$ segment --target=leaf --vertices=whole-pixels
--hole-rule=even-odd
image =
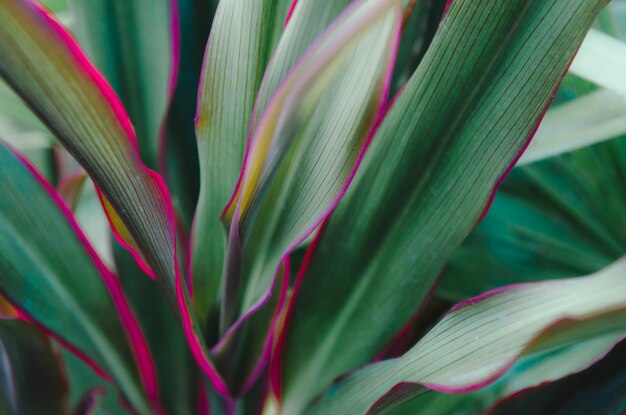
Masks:
[[[626,97],[605,89],[591,93],[568,103],[563,104],[549,111],[540,126],[535,137],[516,165],[519,166],[567,152],[626,134]]]
[[[142,158],[148,167],[157,168],[160,135],[164,134],[164,119],[176,82],[179,56],[178,7],[175,0],[92,0],[88,1],[72,0],[69,6],[77,26],[74,32],[93,63],[104,75],[124,104],[136,129],[139,147]]]
[[[371,365],[348,376],[324,394],[320,400],[314,403],[309,413],[341,413],[345,414],[380,413],[408,396],[418,396],[424,387],[450,393],[474,390],[491,383],[505,373],[520,356],[552,352],[595,336],[622,335],[626,332],[626,257],[598,273],[575,279],[516,285],[488,293],[459,304],[410,350],[400,358]],[[562,362],[568,367],[560,370],[578,370],[569,362]]]
[[[400,3],[395,0],[355,2],[315,41],[280,85],[263,115],[249,143],[240,182],[226,216],[234,215],[230,231],[220,328],[224,336],[220,343],[240,341],[231,337],[247,335],[237,333],[250,316],[258,312],[267,316],[264,323],[249,323],[259,328],[261,338],[251,343],[264,343],[273,308],[269,303],[277,303],[280,292],[276,277],[277,269],[284,258],[310,234],[329,213],[342,195],[351,179],[371,136],[370,131],[378,119],[387,95],[400,25]],[[290,25],[297,27],[300,19],[311,19],[304,2],[297,6],[274,58],[275,62],[287,40]],[[270,65],[264,83],[273,77],[274,67]],[[230,353],[219,350],[220,354],[227,357]],[[270,300],[273,289],[276,300]]]
[[[219,392],[227,394],[226,386],[215,371],[192,311],[185,281],[178,264],[176,241],[175,217],[167,189],[159,175],[145,167],[139,156],[133,128],[124,109],[110,87],[87,59],[74,40],[51,16],[28,0],[8,0],[0,4],[0,73],[54,132],[56,136],[84,168],[99,189],[105,210],[119,240],[133,255],[146,272],[154,275],[165,293],[171,307],[179,317],[193,355],[202,369],[211,379]]]
[[[107,270],[88,243],[70,213],[47,183],[24,160],[20,159],[4,146],[0,144],[0,192],[3,196],[0,200],[0,225],[2,238],[0,242],[0,289],[16,307],[38,322],[87,360],[102,373],[111,376],[125,396],[138,411],[146,414],[152,408],[158,413],[158,388],[151,355],[140,328],[122,292],[116,277]]]
[[[94,371],[85,361],[81,360],[66,349],[60,349],[63,362],[63,366],[69,386],[70,406],[74,408],[74,412],[79,412],[77,410],[84,401],[86,396],[91,395],[94,390],[106,391],[99,402],[98,408],[107,415],[128,415],[130,412],[127,404],[125,409],[113,385],[99,376]],[[98,415],[102,415],[97,412]]]
[[[0,319],[0,413],[8,415],[33,414],[40,414],[61,415],[67,413],[67,387],[66,382],[61,373],[58,359],[53,352],[47,339],[37,330],[23,321]]]
[[[194,302],[195,310],[203,319],[207,317],[216,298],[223,270],[226,245],[226,237],[220,216],[229,199],[236,184],[243,159],[245,144],[256,94],[272,50],[272,35],[275,28],[283,25],[275,21],[280,16],[282,0],[257,1],[250,4],[249,0],[226,0],[219,3],[205,54],[198,100],[196,123],[201,172],[201,189],[194,223],[192,247],[192,267]]]
[[[173,203],[186,230],[190,230],[198,199],[199,187],[199,167],[194,117],[189,115],[196,111],[196,107],[203,54],[212,24],[218,0],[177,0],[179,10],[180,54],[179,74],[166,123],[167,130],[162,148],[163,169],[167,172],[166,177],[167,184],[172,190]]]
[[[168,414],[194,414],[196,410],[196,397],[198,388],[199,374],[190,352],[183,332],[168,306],[165,296],[154,281],[145,277],[130,255],[117,244],[113,249],[116,267],[123,288],[131,304],[136,312],[137,318],[142,326],[153,353],[156,369],[159,375],[159,384],[161,392],[161,398]]]
[[[626,206],[622,203],[626,193],[623,179],[626,175],[626,137],[618,138],[515,169],[503,184],[483,222],[467,239],[448,264],[440,281],[438,294],[452,300],[460,300],[509,283],[568,277],[595,272],[621,256],[626,249],[626,231],[620,218],[626,218]],[[552,110],[557,112],[561,106],[585,98],[598,89],[594,85],[568,74],[556,96],[561,103]]]
[[[588,34],[570,68],[570,72],[590,81],[595,83],[600,86],[611,90],[626,96],[626,83],[623,78],[623,74],[626,69],[626,44],[623,42],[597,30],[592,29]]]
[[[395,100],[377,132],[352,184],[309,253],[308,265],[296,282],[282,355],[284,370],[283,411],[287,414],[300,412],[303,405],[341,374],[373,359],[417,311],[448,259],[469,233],[487,207],[495,190],[531,137],[579,44],[604,2],[550,0],[499,3],[457,0],[451,4],[427,53],[409,82]]]
[[[515,394],[497,403],[487,413],[492,415],[509,414],[507,415],[524,414],[530,406],[537,415],[562,415],[576,413],[592,413],[600,415],[623,413],[626,409],[626,352],[626,343],[622,342],[602,360],[583,372],[568,377],[556,382],[544,385]]]

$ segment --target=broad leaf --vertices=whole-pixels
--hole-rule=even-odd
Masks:
[[[132,405],[141,413],[159,409],[158,387],[150,351],[139,326],[115,276],[103,265],[90,246],[71,215],[49,185],[30,167],[2,144],[0,154],[0,225],[2,237],[0,241],[0,289],[12,303],[91,361],[93,365],[112,378]]]
[[[31,415],[39,414],[62,415],[67,413],[67,386],[62,374],[58,359],[51,348],[48,340],[35,328],[22,321],[0,319],[0,413],[8,415]]]
[[[469,233],[487,207],[494,191],[532,136],[584,34],[605,2],[560,0],[500,2],[459,0],[452,2],[429,49],[414,75],[396,99],[380,127],[352,185],[328,222],[310,255],[308,266],[297,282],[282,356],[284,364],[284,412],[296,413],[337,376],[372,359],[417,310],[452,253]]]
[[[380,413],[409,398],[423,393],[425,388],[448,392],[459,392],[473,390],[491,383],[505,373],[520,356],[546,354],[594,337],[623,336],[626,332],[626,258],[622,259],[598,273],[582,278],[512,286],[485,294],[459,304],[410,350],[402,357],[374,364],[353,373],[334,386],[313,404],[309,414],[338,413],[347,414]],[[561,372],[580,370],[577,361],[561,360]]]

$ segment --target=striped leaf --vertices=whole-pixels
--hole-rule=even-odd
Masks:
[[[0,241],[0,288],[9,300],[24,313],[41,324],[86,359],[105,376],[111,378],[135,409],[142,413],[160,412],[157,381],[150,350],[116,278],[102,263],[86,240],[72,216],[53,190],[26,162],[15,155],[6,146],[0,145],[0,191],[3,195],[0,201],[0,225],[3,237]]]
[[[205,54],[198,100],[196,126],[201,172],[201,189],[194,224],[192,247],[192,266],[194,305],[199,315],[207,317],[215,300],[222,275],[226,246],[226,234],[220,219],[221,213],[228,202],[239,176],[255,98],[272,49],[276,28],[282,28],[286,12],[285,0],[269,0],[250,3],[246,0],[224,0],[219,3]]]
[[[477,389],[491,383],[507,371],[520,356],[552,353],[577,342],[594,337],[626,335],[626,257],[598,273],[582,278],[512,286],[485,294],[459,304],[410,350],[401,357],[371,365],[355,372],[334,386],[312,405],[311,414],[341,413],[347,414],[381,413],[408,398],[423,393],[425,388],[446,392],[461,392]],[[578,370],[574,362],[561,360],[564,370]]]
[[[417,70],[394,102],[377,132],[353,183],[309,252],[306,269],[299,276],[288,320],[283,353],[283,410],[287,413],[299,413],[304,405],[339,375],[371,360],[411,318],[431,289],[442,268],[485,211],[495,190],[532,136],[571,60],[594,18],[604,5],[605,1],[524,0],[500,3],[458,0],[451,3],[435,37]]]

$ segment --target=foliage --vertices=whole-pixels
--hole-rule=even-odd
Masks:
[[[626,333],[626,65],[626,47],[620,36],[625,3],[602,0],[295,0],[48,0],[2,0],[0,8],[0,208],[0,414],[377,414],[522,413],[533,405],[544,413],[594,407],[594,400],[606,400],[606,412],[624,410],[624,346],[618,344]]]

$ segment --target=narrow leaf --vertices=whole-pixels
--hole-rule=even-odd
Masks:
[[[178,67],[178,7],[175,0],[89,0],[70,0],[70,9],[76,23],[74,32],[90,59],[106,78],[123,102],[135,127],[141,156],[145,163],[153,169],[157,166],[160,137],[164,134],[164,119],[176,82],[176,75]]]
[[[378,120],[387,95],[401,21],[399,1],[368,1],[355,2],[315,41],[284,80],[268,105],[249,144],[240,183],[231,206],[234,216],[230,230],[226,273],[221,316],[221,329],[226,342],[252,314],[258,312],[271,315],[272,306],[268,306],[274,285],[276,298],[280,296],[276,276],[280,262],[312,232],[334,207],[349,183],[371,137],[370,131]],[[305,17],[296,5],[290,25]],[[262,336],[256,343],[263,343],[267,327],[258,329]],[[267,73],[273,73],[271,65]]]
[[[581,77],[597,84],[602,87],[616,92],[626,96],[626,82],[622,74],[626,71],[626,43],[597,30],[592,29],[588,34],[570,68],[570,72]]]
[[[284,366],[283,411],[288,414],[299,413],[307,402],[338,376],[373,359],[417,311],[447,261],[485,211],[496,189],[532,136],[584,35],[605,1],[559,0],[501,2],[458,0],[451,3],[435,37],[417,70],[392,105],[376,134],[353,183],[329,220],[314,249],[310,247],[308,265],[296,281],[282,359]]]
[[[399,358],[371,365],[350,375],[335,386],[313,405],[310,413],[338,413],[347,414],[378,413],[393,406],[402,399],[422,393],[424,387],[445,392],[458,392],[474,390],[491,383],[507,371],[519,356],[544,353],[596,336],[626,334],[626,257],[600,272],[583,278],[512,286],[480,296],[459,304],[406,354]],[[571,372],[580,369],[563,362]],[[394,396],[402,391],[401,396]]]
[[[597,91],[575,100],[561,105],[549,111],[540,126],[533,140],[516,165],[519,166],[574,150],[626,134],[626,96],[605,89]]]
[[[201,188],[198,205],[194,220],[192,266],[194,305],[199,315],[206,318],[216,297],[222,275],[226,245],[226,234],[220,219],[221,213],[228,202],[239,176],[255,97],[272,49],[272,36],[283,0],[256,1],[251,4],[248,0],[226,0],[219,3],[205,54],[201,78],[196,119],[196,126],[201,172]]]
[[[17,157],[6,146],[0,145],[0,192],[4,195],[0,202],[0,225],[3,237],[0,241],[0,288],[16,307],[91,360],[95,366],[111,377],[136,409],[146,413],[150,407],[159,412],[158,387],[151,354],[140,328],[123,294],[117,279],[101,262],[79,229],[71,214],[53,190],[24,160]]]
[[[97,185],[103,197],[103,205],[120,241],[133,252],[139,263],[150,268],[164,291],[172,308],[179,316],[192,351],[202,368],[213,381],[220,392],[226,393],[226,388],[214,369],[190,306],[190,299],[178,264],[174,213],[167,189],[159,175],[149,169],[141,162],[132,125],[121,103],[103,77],[99,74],[64,28],[44,10],[29,0],[7,0],[0,4],[0,73],[52,130],[61,142],[79,162]],[[124,240],[125,233],[132,238]]]

